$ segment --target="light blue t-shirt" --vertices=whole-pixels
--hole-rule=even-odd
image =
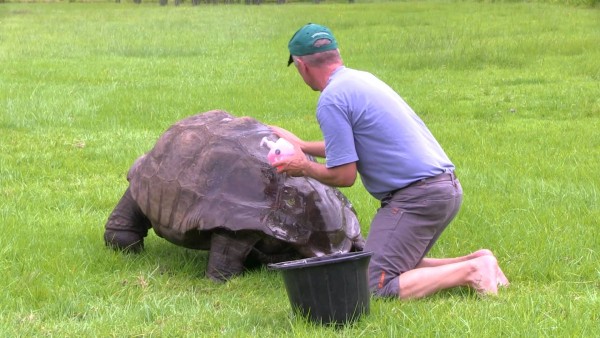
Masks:
[[[341,66],[334,71],[319,98],[316,116],[322,130],[326,147],[326,166],[330,168],[357,161],[357,168],[364,186],[376,199],[382,199],[387,193],[406,186],[418,180],[454,170],[454,166],[439,144],[422,121],[394,90],[370,73]]]

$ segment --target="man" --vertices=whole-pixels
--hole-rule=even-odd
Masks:
[[[423,122],[393,89],[371,74],[344,67],[335,38],[329,28],[316,24],[307,24],[297,31],[288,44],[290,55],[288,66],[293,63],[306,84],[320,93],[316,114],[325,141],[307,142],[281,127],[271,126],[275,133],[293,143],[296,152],[293,156],[272,164],[279,171],[294,176],[308,176],[330,186],[345,187],[353,185],[359,172],[364,186],[370,194],[381,201],[381,207],[373,218],[364,250],[373,252],[369,266],[369,286],[374,295],[386,297],[420,298],[450,287],[469,286],[484,294],[497,294],[498,285],[509,285],[491,251],[483,249],[462,257],[441,259],[426,258],[425,256],[446,227],[456,215],[462,202],[462,188],[454,172],[455,167]],[[326,158],[325,164],[308,161],[305,154]]]

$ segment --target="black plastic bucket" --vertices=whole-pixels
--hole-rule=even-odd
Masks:
[[[370,293],[368,287],[367,267],[373,252],[349,252],[351,253],[336,254],[279,263],[267,265],[272,269],[281,271],[287,292],[292,308],[311,320],[320,323],[342,325],[356,320],[370,311]]]

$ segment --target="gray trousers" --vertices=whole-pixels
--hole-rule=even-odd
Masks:
[[[458,213],[462,200],[463,193],[461,185],[454,173],[446,173],[433,177],[418,181],[402,189],[395,191],[382,200],[382,205],[372,221],[364,250],[373,252],[369,265],[368,275],[369,281],[369,288],[374,295],[384,297],[398,297],[400,288],[399,277],[402,273],[414,269],[425,256],[437,240],[446,227]]]

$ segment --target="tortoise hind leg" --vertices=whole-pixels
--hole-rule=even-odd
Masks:
[[[210,249],[206,276],[212,280],[218,282],[224,282],[235,276],[244,273],[244,262],[252,248],[260,238],[258,234],[246,232],[238,232],[238,233],[223,231],[216,231],[211,235]]]
[[[137,253],[143,251],[143,238],[146,236],[151,225],[150,221],[145,217],[132,197],[129,188],[128,188],[119,202],[111,213],[105,226],[104,240],[106,245],[114,249],[129,252]]]

